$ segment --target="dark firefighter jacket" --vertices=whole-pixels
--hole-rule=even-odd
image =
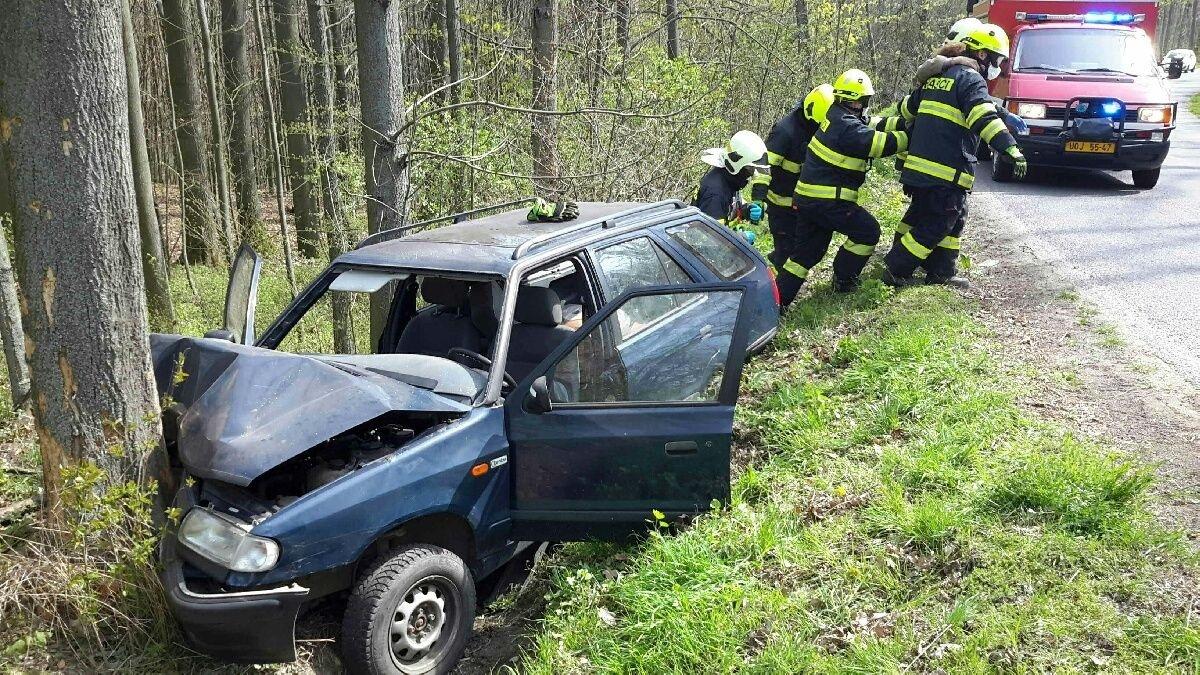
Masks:
[[[858,202],[858,191],[864,181],[872,159],[889,156],[905,150],[909,143],[907,132],[898,130],[878,131],[873,126],[885,128],[896,125],[885,120],[872,120],[872,126],[856,113],[836,102],[830,109],[828,116],[809,143],[800,178],[795,190],[797,196],[821,199],[839,199]]]
[[[900,104],[901,113],[910,124],[911,137],[901,176],[901,183],[914,187],[956,186],[967,191],[972,188],[974,181],[975,152],[980,137],[997,152],[1003,153],[1016,142],[1006,128],[989,96],[985,80],[976,68],[956,63],[940,75],[931,77]]]
[[[778,207],[791,208],[796,183],[799,177],[809,141],[817,130],[817,123],[807,118],[802,103],[775,123],[766,140],[770,170],[769,175],[756,176],[752,181],[752,198]]]
[[[696,197],[692,204],[706,214],[721,223],[726,223],[730,216],[735,197],[746,185],[749,179],[731,174],[723,167],[713,167],[701,179]]]

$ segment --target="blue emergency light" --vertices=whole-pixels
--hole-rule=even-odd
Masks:
[[[1092,11],[1085,14],[1064,14],[1015,12],[1015,18],[1019,21],[1037,23],[1055,21],[1079,21],[1085,23],[1124,25],[1134,25],[1145,21],[1145,15],[1141,14],[1107,11]]]

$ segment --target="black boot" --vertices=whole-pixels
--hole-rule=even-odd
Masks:
[[[957,275],[947,277],[929,274],[926,274],[925,281],[925,285],[944,285],[963,290],[969,289],[971,285],[969,280],[965,277]]]
[[[861,281],[859,277],[855,277],[847,279],[840,279],[835,277],[833,281],[834,290],[838,293],[851,293],[857,290],[861,287]]]
[[[907,287],[922,284],[921,280],[915,278],[910,275],[906,276],[897,276],[893,274],[891,270],[885,267],[881,276],[881,281],[886,285],[898,288]]]

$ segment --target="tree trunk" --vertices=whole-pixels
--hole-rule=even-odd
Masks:
[[[0,27],[0,43],[8,47],[0,65],[0,120],[20,120],[4,127],[0,156],[11,201],[28,358],[33,375],[33,410],[43,466],[46,499],[52,514],[61,515],[62,468],[69,464],[92,461],[114,482],[141,478],[147,453],[160,446],[159,405],[150,365],[134,185],[131,165],[126,74],[121,45],[121,17],[118,3],[97,0],[72,0],[49,3],[12,3]]]
[[[216,208],[209,186],[211,178],[204,148],[208,142],[203,118],[201,85],[194,60],[192,16],[187,0],[162,0],[162,28],[167,50],[169,83],[174,101],[178,136],[183,163],[182,172],[185,186],[187,210],[184,214],[185,245],[190,263],[221,264],[224,260],[216,218]]]
[[[448,84],[452,85],[447,92],[446,99],[451,104],[459,102],[459,86],[452,84],[462,79],[461,33],[459,23],[458,0],[444,0],[445,41],[446,45],[448,66],[447,75]]]
[[[287,224],[287,215],[284,200],[284,169],[278,136],[276,109],[272,91],[270,61],[266,49],[266,33],[264,28],[263,9],[257,4],[254,9],[256,35],[261,57],[264,81],[263,89],[265,114],[267,120],[268,136],[273,158],[276,203],[280,226],[281,241],[284,254],[286,272],[293,299],[297,294],[297,285],[295,277],[293,260]]]
[[[367,226],[370,233],[399,226],[404,220],[404,196],[407,190],[406,149],[397,133],[404,115],[403,57],[404,36],[399,0],[355,0],[357,54],[362,128],[362,140],[367,194]],[[372,344],[376,344],[391,301],[382,293],[375,293],[372,298],[371,315]]]
[[[797,51],[803,53],[809,40],[808,29],[808,5],[807,0],[794,0],[794,7],[796,27],[796,41]]]
[[[226,254],[232,259],[238,244],[238,239],[234,231],[225,149],[224,123],[216,81],[217,77],[206,0],[196,0],[196,7],[201,33],[201,51],[203,56],[209,107],[210,127],[214,152],[214,160],[220,217]]]
[[[230,154],[230,167],[233,179],[238,221],[237,235],[240,241],[257,240],[263,235],[263,224],[259,200],[255,150],[255,133],[253,113],[254,100],[246,36],[248,23],[247,0],[221,0],[222,46],[225,97],[231,107],[231,122],[229,138]]]
[[[673,60],[680,58],[680,49],[678,31],[678,17],[679,13],[677,0],[666,0],[665,5],[666,35],[666,48],[668,58]]]
[[[331,0],[329,4],[331,29],[329,36],[333,62],[336,87],[336,105],[339,112],[337,117],[339,146],[344,151],[350,151],[353,143],[350,132],[350,126],[343,121],[349,110],[352,84],[350,74],[350,58],[347,43],[348,32],[352,29],[352,25],[348,27],[347,22],[352,23],[347,7],[346,0]]]
[[[22,323],[18,295],[19,291],[13,269],[6,236],[2,227],[0,227],[0,337],[2,341],[10,388],[12,406],[14,410],[23,407],[29,397],[30,389],[29,368],[24,356],[25,338]],[[7,213],[7,206],[0,199],[0,215]],[[0,218],[0,224],[5,219]]]
[[[632,20],[632,14],[634,10],[634,0],[616,0],[614,12],[616,23],[616,37],[621,55],[620,72],[624,74],[630,55],[630,27]]]
[[[165,257],[155,205],[151,169],[147,147],[135,34],[128,0],[121,0],[122,40],[128,95],[128,122],[130,131],[132,172],[135,187],[142,265],[149,316],[155,328],[164,332],[174,332],[176,323]]]
[[[531,9],[532,63],[532,108],[544,111],[557,111],[557,26],[558,0],[534,0]],[[556,194],[560,188],[558,181],[559,170],[557,153],[558,133],[558,121],[555,115],[534,115],[532,119],[531,149],[535,190],[539,193]]]
[[[307,131],[308,121],[308,93],[302,70],[298,7],[295,0],[273,0],[276,46],[279,57],[279,73],[281,106],[286,139],[288,172],[292,187],[293,209],[298,252],[305,257],[314,258],[320,255],[320,245],[315,185],[309,170],[312,157],[311,145]]]
[[[1188,37],[1187,48],[1191,49],[1195,49],[1196,45],[1196,37],[1198,14],[1198,5],[1200,5],[1196,0],[1192,0],[1191,4],[1190,21]]]
[[[313,86],[314,118],[317,129],[317,154],[321,178],[323,209],[330,259],[334,260],[346,250],[347,246],[340,196],[339,177],[333,165],[336,148],[334,121],[335,101],[329,57],[328,23],[324,0],[308,0],[307,4],[311,44],[314,54]],[[334,348],[336,353],[351,354],[355,352],[351,312],[351,297],[345,293],[331,293],[331,299]]]

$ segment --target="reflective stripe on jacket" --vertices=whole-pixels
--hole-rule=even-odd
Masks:
[[[889,156],[905,150],[908,146],[908,136],[906,131],[877,131],[855,112],[838,103],[830,108],[828,117],[810,141],[800,178],[794,194],[817,199],[842,199],[848,201],[857,201],[859,189],[864,181],[872,159]],[[886,120],[872,119],[872,125],[885,127],[900,124],[890,122],[894,117]]]
[[[931,77],[901,103],[901,116],[911,121],[908,154],[904,161],[901,183],[915,187],[930,187],[950,184],[966,191],[972,188],[974,181],[975,152],[980,137],[997,152],[1004,152],[1016,142],[998,115],[995,106],[988,93],[986,82],[977,68],[955,63],[939,76]]]
[[[792,206],[793,193],[800,174],[809,141],[817,129],[817,125],[804,116],[802,104],[782,117],[772,128],[766,140],[768,162],[770,166],[770,175],[756,176],[752,181],[752,199],[787,208]]]

